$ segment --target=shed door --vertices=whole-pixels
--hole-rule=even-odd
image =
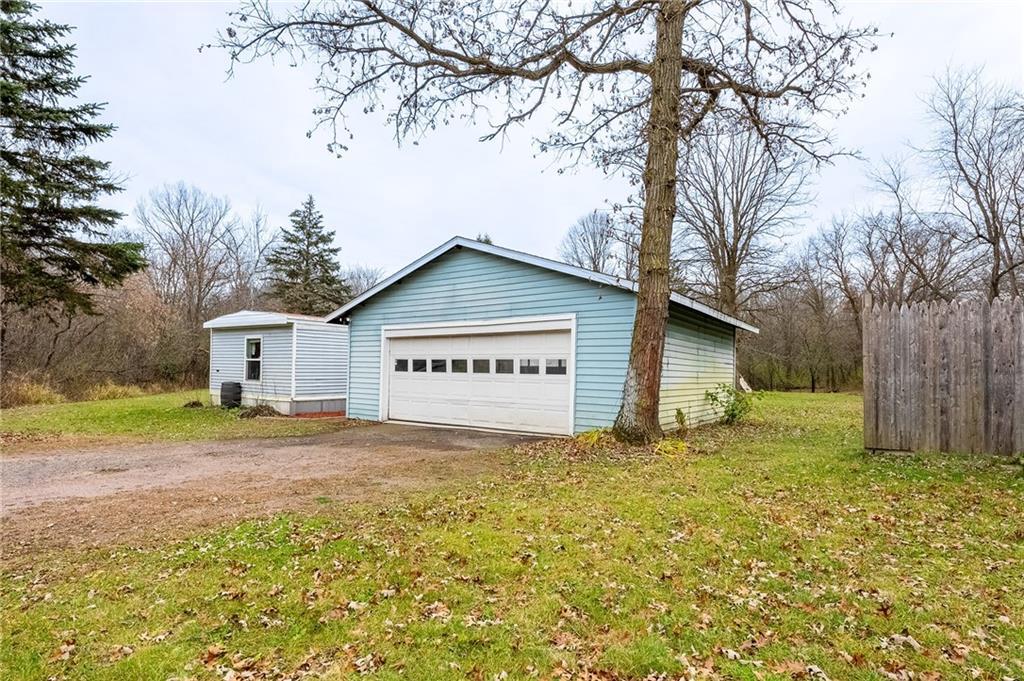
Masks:
[[[392,338],[389,343],[389,354],[387,419],[554,434],[571,434],[570,331],[535,332]]]

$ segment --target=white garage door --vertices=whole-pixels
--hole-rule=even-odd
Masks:
[[[389,344],[387,419],[544,433],[571,433],[570,394],[570,333],[566,331],[391,338]]]

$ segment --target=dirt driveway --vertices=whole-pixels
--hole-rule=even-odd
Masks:
[[[0,458],[2,547],[4,558],[27,558],[53,548],[147,544],[182,536],[200,529],[283,511],[343,511],[345,504],[400,490],[423,489],[497,469],[500,463],[495,450],[530,439],[520,436],[392,424],[353,427],[336,433],[297,438],[115,446],[19,454]]]

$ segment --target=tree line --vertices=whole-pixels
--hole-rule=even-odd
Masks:
[[[74,72],[74,46],[65,42],[71,27],[33,18],[36,6],[16,1],[4,2],[0,36],[4,45],[4,123],[0,128],[0,148],[5,170],[0,192],[3,214],[0,260],[0,365],[0,402],[9,403],[20,383],[48,383],[61,394],[77,395],[98,383],[198,385],[206,381],[209,336],[201,330],[204,321],[221,314],[254,307],[322,316],[378,281],[381,270],[365,267],[341,268],[333,230],[328,226],[311,195],[290,216],[290,226],[274,229],[259,209],[249,216],[238,215],[229,200],[182,183],[158,187],[137,202],[131,227],[124,226],[125,214],[98,205],[104,197],[123,190],[107,163],[87,155],[85,148],[114,134],[114,126],[98,121],[104,107],[74,98],[85,79]]]
[[[741,372],[754,386],[773,389],[835,390],[860,387],[862,301],[866,293],[877,303],[895,304],[977,297],[1020,296],[1024,283],[1024,96],[1020,91],[987,82],[979,70],[951,70],[939,78],[924,100],[927,138],[897,158],[880,160],[865,176],[880,198],[874,207],[837,216],[802,240],[796,235],[811,197],[812,161],[782,146],[764,145],[753,130],[739,128],[709,129],[685,149],[679,164],[680,187],[670,262],[671,288],[759,326],[761,335],[741,337],[739,357]],[[636,279],[639,246],[638,205],[625,204],[584,216],[568,230],[559,248],[563,260],[580,267]]]
[[[137,203],[133,217],[134,231],[114,230],[107,236],[111,243],[138,243],[146,267],[127,276],[121,283],[92,291],[88,313],[59,302],[5,311],[4,374],[6,384],[27,380],[46,383],[62,394],[75,395],[98,383],[184,385],[202,385],[207,379],[209,334],[201,328],[207,319],[244,309],[274,310],[322,316],[376,283],[384,273],[378,268],[359,266],[343,269],[337,259],[339,248],[333,246],[335,232],[327,226],[311,195],[290,215],[290,226],[274,229],[259,209],[246,216],[236,213],[230,201],[181,182],[154,189]]]

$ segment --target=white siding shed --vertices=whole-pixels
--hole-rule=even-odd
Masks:
[[[213,404],[219,404],[222,382],[239,382],[242,386],[242,403],[246,405],[266,404],[287,415],[328,412],[345,412],[348,383],[348,326],[325,322],[320,317],[244,310],[239,312],[215,318],[205,323],[203,327],[210,330],[210,360],[209,389]]]

